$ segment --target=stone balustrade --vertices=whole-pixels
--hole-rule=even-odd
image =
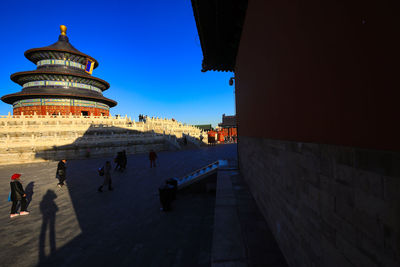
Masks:
[[[71,158],[79,158],[85,156],[101,156],[112,155],[123,149],[130,153],[140,153],[154,149],[158,151],[168,149],[168,144],[174,143],[176,139],[188,135],[192,140],[196,140],[203,136],[203,141],[207,140],[205,132],[196,127],[180,123],[174,120],[157,118],[147,118],[145,122],[136,122],[127,117],[113,116],[41,115],[9,115],[0,117],[0,165],[5,164],[24,163],[55,159],[64,157]]]

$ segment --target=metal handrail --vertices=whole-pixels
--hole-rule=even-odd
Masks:
[[[179,179],[178,180],[180,181],[187,177],[188,177],[201,171],[202,170],[207,169],[209,167],[213,167],[211,166],[218,165],[219,163],[219,161],[216,161],[212,163],[207,165],[206,166],[199,169],[195,171],[190,173]]]

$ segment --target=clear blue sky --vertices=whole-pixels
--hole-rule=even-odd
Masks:
[[[116,100],[119,104],[111,110],[111,114],[129,115],[136,120],[139,113],[151,116],[171,118],[190,124],[218,124],[223,113],[230,115],[234,114],[234,87],[228,84],[229,79],[234,74],[230,72],[201,72],[202,52],[190,0],[100,1],[32,1],[5,1],[0,3],[0,47],[1,51],[0,78],[0,94],[3,95],[20,91],[21,87],[10,80],[10,75],[15,72],[33,70],[37,67],[24,57],[24,52],[29,49],[50,45],[57,41],[60,32],[59,25],[67,25],[67,36],[74,47],[98,60],[99,66],[92,74],[110,83],[110,89],[104,92],[104,96]],[[12,111],[11,105],[0,102],[0,114],[4,115]]]

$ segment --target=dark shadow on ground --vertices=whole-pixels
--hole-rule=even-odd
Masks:
[[[49,232],[50,251],[49,258],[56,252],[56,245],[55,226],[56,212],[59,210],[54,200],[57,196],[54,191],[48,190],[40,203],[40,210],[42,214],[42,225],[40,234],[39,239],[39,265],[46,260],[45,245],[47,228]]]
[[[30,182],[26,187],[25,189],[27,204],[27,208],[28,208],[30,203],[32,200],[32,199],[34,192],[34,182]]]
[[[107,160],[112,161],[112,157],[67,161],[66,188],[55,194],[69,194],[81,233],[64,246],[53,251],[46,257],[41,257],[38,266],[154,266],[158,267],[169,266],[211,266],[211,250],[214,216],[215,192],[211,194],[187,192],[178,195],[172,206],[172,211],[168,213],[161,212],[157,188],[167,179],[173,177],[181,177],[219,159],[236,158],[236,144],[173,152],[158,152],[157,168],[149,169],[148,153],[128,155],[128,164],[125,172],[111,172],[114,190],[100,193],[96,190],[103,180],[96,172]],[[51,192],[48,197],[43,198],[41,205],[49,206],[49,215],[43,215],[43,224],[40,238],[39,251],[43,245],[46,229],[54,230],[55,215],[58,208],[51,204]],[[56,247],[55,243],[49,247]]]

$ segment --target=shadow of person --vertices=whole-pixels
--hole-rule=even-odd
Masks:
[[[34,193],[33,189],[34,187],[34,182],[30,182],[26,187],[25,190],[27,203],[27,207],[29,207],[29,205],[32,199],[32,197]]]
[[[40,203],[40,210],[43,217],[42,225],[39,240],[39,261],[42,262],[46,259],[45,250],[45,241],[47,228],[49,227],[50,254],[49,256],[56,252],[55,229],[55,222],[56,212],[58,211],[58,207],[54,201],[57,196],[53,190],[48,190]]]

